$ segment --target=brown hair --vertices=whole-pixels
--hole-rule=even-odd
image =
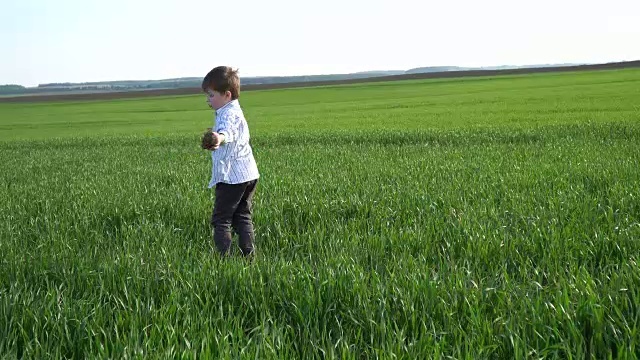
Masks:
[[[201,85],[203,90],[205,91],[209,89],[223,94],[227,91],[230,91],[232,96],[232,100],[238,99],[240,92],[240,80],[238,76],[238,71],[226,66],[218,66],[211,70],[204,78]]]

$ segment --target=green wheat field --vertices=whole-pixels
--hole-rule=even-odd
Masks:
[[[254,152],[261,175],[254,204],[257,256],[254,263],[244,262],[236,248],[231,259],[218,258],[209,225],[214,193],[206,187],[211,173],[210,153],[200,149],[200,135],[214,120],[203,95],[101,101],[0,104],[0,358],[28,358],[427,359],[577,359],[638,358],[640,349],[640,69],[482,78],[407,81],[297,89],[242,92],[240,100],[251,129]]]

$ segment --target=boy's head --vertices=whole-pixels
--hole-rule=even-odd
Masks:
[[[220,66],[211,70],[204,78],[202,82],[202,89],[207,95],[207,101],[210,107],[217,110],[229,102],[239,98],[240,88],[240,82],[237,71],[227,66]]]

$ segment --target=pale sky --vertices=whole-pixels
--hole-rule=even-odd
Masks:
[[[529,0],[459,0],[455,1],[381,0],[332,0],[314,1],[292,0],[102,0],[0,0],[0,85],[9,83],[32,86],[42,83],[153,79],[193,76],[202,77],[216,65],[229,65],[239,69],[242,76],[322,74],[377,70],[402,70],[425,66],[476,66],[563,63],[596,63],[640,59],[640,0]]]

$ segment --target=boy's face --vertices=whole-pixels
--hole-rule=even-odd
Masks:
[[[220,93],[216,91],[211,89],[207,89],[206,92],[207,98],[207,102],[210,108],[217,110],[224,106],[226,104],[231,101],[231,92],[227,91],[224,93]]]

